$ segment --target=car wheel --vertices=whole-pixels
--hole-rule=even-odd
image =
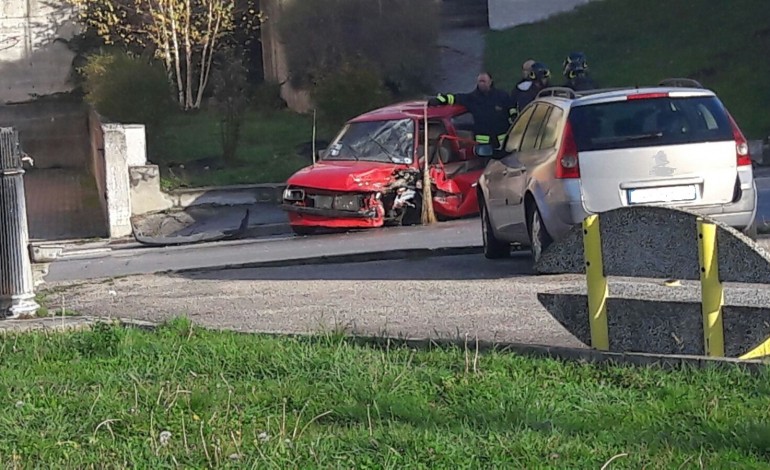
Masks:
[[[291,225],[292,230],[296,235],[301,236],[311,235],[315,233],[317,229],[316,227]]]
[[[481,218],[484,256],[488,259],[498,259],[508,257],[510,256],[511,249],[510,244],[498,240],[495,236],[489,219],[486,206],[482,203],[481,208]]]
[[[544,224],[539,210],[535,205],[530,212],[529,234],[531,245],[531,251],[535,263],[537,263],[541,257],[543,252],[550,246],[553,241]]]

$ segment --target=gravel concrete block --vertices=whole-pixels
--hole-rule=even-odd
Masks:
[[[606,276],[619,276],[692,280],[700,280],[698,253],[697,222],[698,215],[687,211],[658,207],[625,207],[600,214],[600,221],[604,267]],[[726,282],[770,283],[770,255],[744,234],[724,225],[716,222],[718,226],[717,240],[720,278]],[[548,248],[535,267],[536,272],[543,274],[585,274],[584,263],[582,227],[576,225],[568,235]]]
[[[627,280],[617,284],[611,284],[607,307],[610,352],[634,352],[659,354],[704,355],[703,321],[701,312],[700,295],[697,283],[687,283],[680,287],[668,287],[648,281]],[[723,309],[723,322],[726,357],[739,357],[763,342],[770,336],[770,293],[757,286],[731,286],[726,291],[726,304]],[[563,327],[586,345],[590,345],[590,331],[586,290],[585,286],[573,286],[538,294],[538,300]]]

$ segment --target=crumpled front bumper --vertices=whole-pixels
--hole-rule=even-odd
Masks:
[[[307,207],[288,204],[282,204],[280,207],[288,213],[290,225],[296,226],[334,228],[374,228],[384,226],[384,210],[381,206],[374,209],[368,209],[356,212],[331,209],[326,209]]]

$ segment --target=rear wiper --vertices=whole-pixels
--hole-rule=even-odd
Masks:
[[[604,143],[611,143],[624,142],[644,140],[660,138],[664,135],[662,132],[641,134],[619,137],[610,138],[602,139],[597,139]]]

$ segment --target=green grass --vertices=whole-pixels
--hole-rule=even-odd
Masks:
[[[553,84],[563,84],[561,69],[565,55],[572,50],[581,50],[586,53],[592,76],[603,86],[617,86],[654,84],[665,77],[688,77],[696,79],[716,92],[734,116],[749,139],[762,139],[770,134],[770,88],[767,84],[770,74],[770,24],[767,20],[768,0],[598,0],[542,22],[489,33],[487,39],[486,64],[508,91],[520,76],[521,63],[531,56],[551,67]]]
[[[221,140],[218,116],[212,112],[201,111],[197,113],[175,115],[169,122],[160,136],[150,144],[150,160],[160,165],[164,189],[172,189],[176,187],[190,187],[283,182],[294,172],[310,163],[310,159],[297,155],[297,145],[312,142],[312,116],[301,115],[290,111],[260,112],[250,112],[244,121],[237,154],[238,162],[234,164],[225,164],[222,160]],[[319,137],[331,134],[331,130],[320,127]],[[168,164],[174,164],[170,172],[167,168]],[[179,163],[185,168],[178,168]]]
[[[49,293],[36,293],[35,300],[40,307],[37,311],[34,316],[40,318],[70,316],[79,316],[76,312],[72,310],[64,308],[58,308],[51,310],[49,307],[49,296],[55,292]]]
[[[93,330],[55,334],[47,332],[0,336],[0,389],[3,411],[0,421],[0,465],[4,468],[124,468],[200,468],[211,466],[242,468],[597,468],[621,453],[609,468],[765,468],[770,452],[770,425],[767,420],[770,379],[767,374],[752,375],[738,368],[664,371],[651,368],[596,366],[526,358],[494,351],[474,358],[474,352],[454,348],[417,351],[399,346],[385,349],[353,345],[340,335],[293,339],[200,330],[179,319],[153,333],[103,325]]]

